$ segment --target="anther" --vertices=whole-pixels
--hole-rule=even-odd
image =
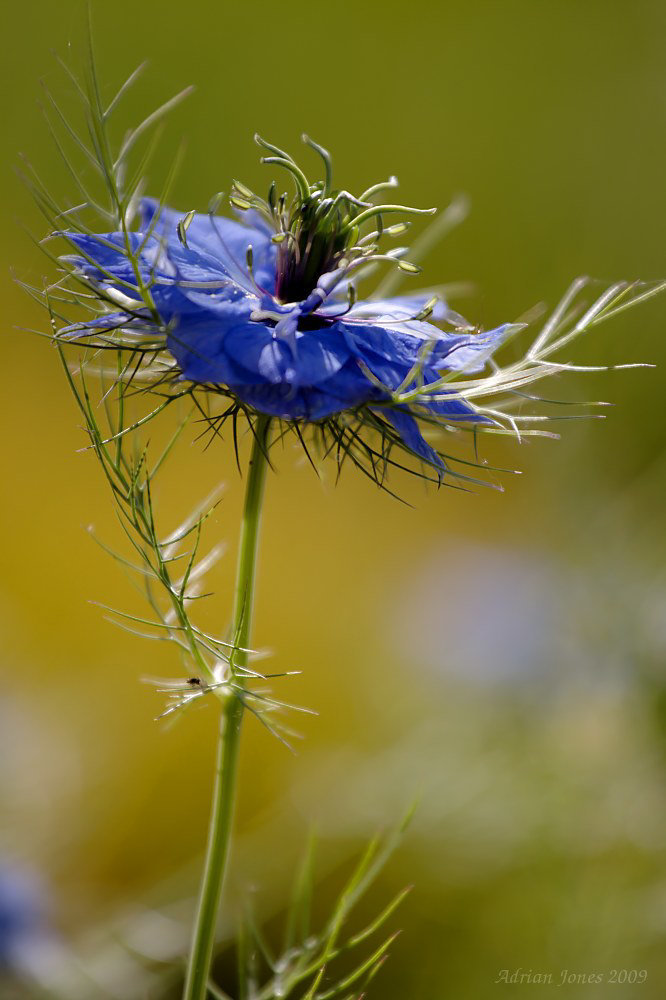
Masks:
[[[178,222],[177,227],[178,238],[183,246],[187,248],[186,234],[195,214],[195,210],[191,210]]]
[[[233,185],[238,193],[244,198],[251,201],[255,194],[248,188],[240,182],[236,180],[233,180]]]

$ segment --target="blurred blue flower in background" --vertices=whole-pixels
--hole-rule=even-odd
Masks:
[[[548,710],[556,696],[581,697],[583,691],[627,693],[647,676],[656,675],[666,653],[664,610],[666,603],[666,580],[662,567],[650,575],[635,564],[619,538],[602,546],[593,544],[586,568],[565,565],[547,548],[448,543],[442,550],[432,549],[417,565],[391,615],[392,640],[405,656],[416,654],[417,663],[439,678],[498,692],[502,689],[516,698],[542,701]],[[456,588],[446,588],[451,568],[455,566]],[[622,565],[622,574],[613,570]]]
[[[46,935],[46,923],[44,895],[37,879],[29,872],[0,859],[0,973],[8,971],[22,973],[32,966],[34,956],[40,949]]]
[[[464,546],[448,545],[443,553],[435,552],[425,558],[401,595],[401,608],[397,608],[392,618],[399,646],[417,650],[418,661],[436,674],[454,677],[468,684],[507,686],[523,694],[535,684],[538,688],[558,669],[558,654],[563,646],[562,627],[565,590],[559,567],[546,552],[531,552],[513,547],[475,546],[467,542]],[[445,581],[455,566],[456,586],[448,589]]]

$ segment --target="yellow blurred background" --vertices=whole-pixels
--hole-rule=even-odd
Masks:
[[[302,675],[280,681],[280,695],[320,713],[296,721],[305,738],[294,757],[248,717],[244,739],[237,839],[223,929],[233,934],[239,895],[251,886],[260,914],[274,919],[311,828],[322,837],[322,899],[329,897],[350,853],[419,798],[415,821],[370,899],[376,909],[408,881],[416,887],[393,924],[405,930],[370,995],[385,998],[484,998],[519,988],[495,983],[502,970],[598,972],[648,970],[644,985],[567,985],[566,996],[661,998],[666,987],[665,753],[666,547],[663,531],[665,300],[657,299],[603,327],[576,347],[576,362],[654,361],[658,368],[563,378],[548,389],[563,398],[612,400],[606,419],[562,424],[562,440],[493,446],[485,454],[523,474],[503,476],[504,493],[424,489],[403,476],[392,484],[412,506],[397,502],[348,469],[337,486],[332,464],[318,480],[295,447],[285,447],[267,491],[254,645],[272,650],[271,670],[301,669]],[[353,191],[395,172],[406,204],[445,206],[458,191],[468,193],[472,215],[430,257],[419,283],[473,281],[474,291],[454,306],[486,327],[515,319],[538,301],[554,305],[574,277],[586,273],[603,280],[665,277],[666,9],[658,0],[621,4],[590,0],[312,3],[142,3],[92,3],[101,75],[110,93],[143,58],[151,65],[125,104],[128,125],[189,82],[198,89],[174,117],[170,141],[187,134],[187,152],[171,200],[179,209],[201,208],[234,177],[262,190],[268,179],[251,138],[255,131],[294,151],[304,130],[333,151],[337,181]],[[152,721],[162,703],[140,676],[179,676],[176,655],[113,628],[92,600],[142,614],[129,582],[85,530],[113,543],[119,535],[106,484],[89,453],[54,350],[18,328],[45,328],[46,318],[10,278],[39,282],[48,265],[20,226],[42,236],[45,228],[12,169],[23,151],[46,179],[63,180],[37,106],[42,76],[57,93],[68,88],[50,52],[82,52],[83,4],[32,0],[3,10],[2,94],[3,439],[0,745],[0,870],[16,871],[46,899],[40,966],[54,993],[71,997],[169,997],[175,986],[159,961],[178,949],[199,872],[208,811],[216,714],[212,701],[168,726]],[[227,485],[207,540],[228,542],[228,552],[212,574],[205,618],[219,632],[228,622],[242,488],[230,439],[204,450],[189,435],[157,500],[169,527],[219,479]],[[37,984],[9,985],[6,996],[41,996]]]

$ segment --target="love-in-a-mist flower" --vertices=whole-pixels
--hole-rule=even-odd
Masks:
[[[297,193],[290,199],[272,183],[266,201],[235,181],[230,200],[240,219],[223,218],[215,213],[177,212],[145,197],[140,201],[137,231],[103,234],[65,233],[81,254],[67,260],[121,309],[69,330],[73,334],[122,328],[141,335],[161,333],[183,379],[229,394],[254,411],[294,422],[321,422],[351,411],[393,430],[396,442],[441,472],[443,460],[422,435],[418,418],[442,424],[490,422],[474,405],[444,385],[437,392],[419,393],[419,386],[438,386],[446,374],[481,372],[493,351],[514,328],[509,323],[487,332],[469,329],[441,300],[429,293],[358,299],[355,284],[380,264],[414,273],[419,269],[406,259],[407,249],[390,243],[407,230],[407,222],[387,225],[387,217],[434,212],[376,202],[383,191],[396,185],[395,179],[373,186],[358,196],[333,188],[330,154],[306,137],[305,141],[320,154],[325,166],[325,180],[311,183],[289,154],[257,138],[270,154],[263,161],[289,171]],[[399,402],[396,393],[410,398]]]
[[[113,615],[141,635],[170,640],[184,657],[187,680],[159,682],[170,701],[166,715],[212,693],[222,710],[208,840],[184,987],[184,1000],[201,1000],[222,992],[210,982],[222,888],[231,839],[242,719],[247,709],[281,740],[287,733],[278,713],[298,708],[265,690],[269,676],[256,671],[251,655],[253,608],[262,502],[270,447],[290,429],[305,443],[302,427],[341,463],[348,457],[381,483],[395,447],[421,459],[439,477],[453,469],[423,436],[424,426],[540,434],[532,383],[575,367],[559,353],[586,330],[666,287],[615,283],[584,304],[579,298],[590,282],[576,280],[541,327],[501,366],[492,353],[520,325],[507,324],[485,333],[468,327],[443,301],[427,292],[392,298],[391,273],[368,298],[358,298],[357,283],[382,267],[417,272],[406,251],[390,242],[408,228],[402,217],[420,211],[380,201],[394,181],[372,186],[358,197],[333,187],[330,155],[307,139],[323,163],[324,180],[312,184],[290,155],[260,139],[268,164],[285,169],[296,188],[291,200],[272,185],[265,201],[235,181],[230,199],[238,219],[219,218],[217,198],[207,214],[179,213],[143,196],[146,152],[137,148],[160,119],[183,95],[175,95],[115,144],[108,125],[136,72],[105,105],[91,54],[84,86],[70,73],[82,103],[87,134],[79,136],[52,100],[54,112],[86,167],[79,176],[56,131],[56,144],[76,182],[77,203],[60,204],[31,170],[27,179],[55,237],[65,237],[76,254],[61,258],[65,273],[44,289],[28,289],[47,305],[58,350],[92,449],[104,471],[134,555],[116,554],[122,566],[139,576],[150,606],[149,619],[119,611]],[[231,417],[234,436],[240,411],[248,417],[253,436],[247,471],[231,626],[222,639],[194,623],[191,610],[216,551],[200,556],[201,527],[214,508],[206,503],[190,512],[174,532],[163,534],[153,484],[196,407],[214,430]],[[309,879],[300,879],[288,920],[288,950],[271,965],[271,978],[262,985],[256,978],[262,964],[239,962],[240,995],[330,997],[364,989],[383,963],[392,937],[339,975],[333,960],[375,932],[393,912],[400,896],[361,935],[343,940],[343,925],[386,857],[388,845],[367,850],[319,934],[306,927],[292,940],[293,915],[308,912]],[[183,395],[193,403],[156,459],[143,436],[146,424]],[[159,403],[137,417],[131,401],[137,382]],[[62,345],[68,339],[84,345],[78,365],[68,365]],[[244,932],[244,954],[263,952],[251,921]],[[89,310],[74,327],[71,306]]]

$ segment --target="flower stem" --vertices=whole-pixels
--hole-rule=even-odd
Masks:
[[[213,951],[219,906],[232,829],[241,726],[244,707],[240,693],[231,692],[224,707],[220,724],[213,798],[206,855],[195,921],[183,1000],[205,1000]],[[261,415],[254,426],[254,441],[249,465],[240,537],[234,608],[233,633],[236,649],[232,658],[232,671],[237,685],[243,685],[242,674],[238,675],[238,669],[247,665],[247,649],[250,638],[257,559],[257,548],[261,509],[267,465],[269,418]]]

